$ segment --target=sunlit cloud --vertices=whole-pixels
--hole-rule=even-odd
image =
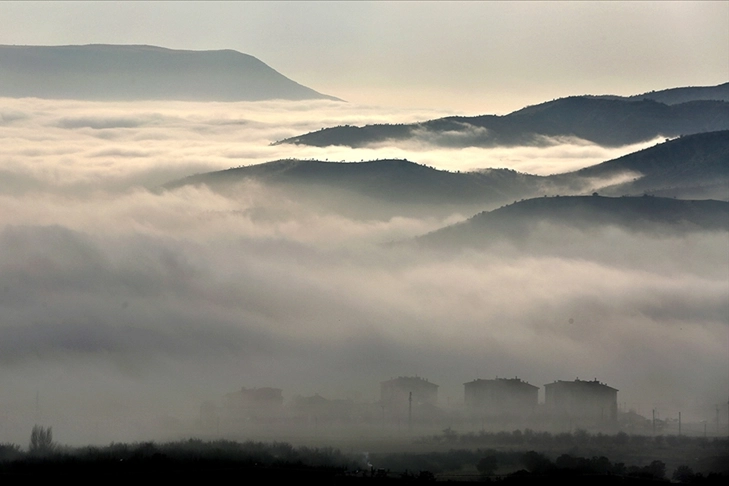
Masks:
[[[350,218],[326,206],[314,207],[279,188],[247,181],[222,194],[202,185],[164,191],[147,189],[195,173],[289,157],[355,161],[387,157],[404,158],[452,171],[496,166],[547,174],[587,166],[638,148],[606,149],[572,139],[541,147],[445,149],[418,143],[396,149],[386,146],[365,149],[321,148],[268,144],[280,138],[339,123],[406,122],[438,115],[422,112],[389,113],[333,102],[197,104],[193,103],[92,103],[6,99],[0,131],[0,331],[0,408],[14,418],[5,425],[9,440],[24,441],[37,399],[43,415],[78,441],[136,440],[154,432],[147,425],[159,415],[194,416],[202,400],[214,400],[241,386],[278,386],[287,398],[322,390],[339,397],[357,389],[366,400],[376,400],[379,380],[403,374],[423,375],[441,385],[442,396],[462,400],[462,382],[478,377],[518,375],[538,385],[561,379],[596,377],[620,389],[620,401],[647,411],[656,402],[701,420],[726,391],[729,242],[726,233],[698,233],[680,236],[631,233],[615,228],[585,231],[550,225],[539,226],[529,241],[496,243],[490,247],[444,253],[389,242],[407,240],[471,216],[455,214],[428,217]],[[81,416],[116,425],[114,437],[93,435]]]
[[[448,148],[420,139],[395,145],[381,144],[368,148],[327,147],[323,148],[292,145],[270,145],[275,141],[331,125],[422,121],[445,114],[434,112],[398,110],[384,113],[381,109],[326,101],[291,103],[273,102],[251,103],[105,103],[24,99],[5,99],[6,111],[0,154],[4,161],[3,169],[47,185],[51,189],[118,189],[136,185],[151,187],[195,173],[255,164],[285,158],[294,158],[336,161],[355,161],[391,158],[406,159],[444,170],[463,171],[492,167],[509,168],[528,173],[544,175],[578,169],[646,147],[652,143],[608,149],[578,140],[549,140],[539,147],[487,148]]]

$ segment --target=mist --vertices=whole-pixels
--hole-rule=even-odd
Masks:
[[[340,211],[312,207],[280,189],[249,181],[223,194],[203,186],[157,191],[159,185],[191,174],[291,157],[353,161],[400,157],[450,171],[499,166],[536,174],[567,172],[631,152],[645,145],[608,149],[576,140],[556,141],[542,148],[445,149],[416,144],[396,149],[384,145],[365,149],[301,147],[269,144],[283,138],[337,124],[406,123],[445,115],[437,112],[390,110],[334,102],[188,103],[101,103],[4,98],[0,119],[0,386],[0,432],[5,440],[24,443],[34,422],[52,425],[58,441],[77,444],[150,439],[180,431],[199,414],[200,405],[243,387],[283,388],[284,398],[319,393],[329,398],[379,399],[379,382],[395,376],[421,375],[440,385],[440,403],[462,403],[464,381],[516,375],[539,387],[558,379],[596,378],[620,390],[619,403],[647,415],[655,407],[666,417],[683,411],[685,420],[707,420],[726,398],[729,339],[729,238],[726,233],[646,234],[611,228],[591,231],[544,225],[528,242],[505,242],[480,250],[436,251],[388,243],[404,241],[473,216],[458,213],[428,217],[397,216],[386,220],[347,217]]]
[[[38,187],[52,191],[110,190],[124,191],[133,186],[151,187],[198,172],[204,172],[286,158],[350,161],[371,160],[385,158],[404,158],[445,170],[467,170],[496,167],[543,175],[570,171],[624,155],[651,145],[654,141],[618,148],[605,148],[578,139],[545,141],[541,147],[447,149],[421,140],[397,148],[387,145],[358,149],[343,147],[320,148],[285,144],[272,146],[273,142],[328,126],[382,123],[410,123],[453,114],[435,111],[394,109],[327,101],[210,103],[180,102],[86,102],[64,100],[16,99],[4,98],[0,118],[4,143],[0,151],[3,162],[2,193],[25,191]]]

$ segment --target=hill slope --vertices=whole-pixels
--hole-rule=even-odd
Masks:
[[[704,100],[729,101],[729,82],[714,86],[706,86],[684,87],[673,88],[624,97],[611,95],[601,96],[602,98],[623,99],[632,100],[649,99],[669,105],[683,103],[691,101]]]
[[[628,181],[601,187],[592,187],[607,195],[640,195],[644,193],[686,199],[700,199],[705,198],[729,200],[729,130],[691,135],[671,140],[622,157],[566,174],[551,176],[547,179],[555,186],[572,187],[575,192],[588,185],[585,181],[606,181],[620,179],[623,174]]]
[[[204,183],[210,185],[233,183],[242,179],[251,178],[270,183],[287,184],[309,184],[324,185],[390,200],[418,203],[431,202],[482,201],[511,192],[526,182],[540,178],[523,174],[507,169],[496,169],[477,172],[456,173],[436,169],[405,160],[392,159],[353,163],[294,160],[278,161],[198,175],[168,184],[165,188],[172,188],[187,184]]]
[[[336,100],[290,80],[254,57],[231,50],[205,51],[175,50],[143,45],[83,45],[79,46],[0,46],[0,96],[13,97],[65,98],[87,100],[178,100],[201,101],[252,101],[272,99],[300,100],[307,99],[325,99]]]
[[[543,177],[520,173],[506,169],[486,169],[478,171],[458,173],[439,170],[405,160],[379,160],[367,162],[347,163],[297,160],[283,160],[196,175],[166,184],[163,189],[172,189],[188,185],[204,184],[216,191],[237,193],[242,181],[254,181],[282,190],[281,195],[315,202],[328,211],[344,211],[355,208],[359,217],[389,217],[407,214],[442,214],[456,211],[471,214],[520,199],[548,195],[584,195],[596,191],[604,195],[662,195],[687,199],[710,199],[729,200],[729,130],[681,137],[625,156],[574,172]]]
[[[514,198],[532,196],[538,188],[542,178],[506,169],[485,170],[476,172],[458,173],[439,170],[405,160],[394,160],[390,159],[354,163],[290,160],[282,160],[256,165],[197,175],[166,184],[164,189],[172,189],[190,184],[204,184],[218,191],[236,190],[236,185],[244,181],[257,181],[273,187],[282,188],[291,196],[304,197],[310,201],[315,200],[332,210],[342,210],[357,207],[357,213],[363,216],[389,217],[406,214],[449,213],[453,211],[476,212]]]
[[[645,97],[639,99],[612,97],[579,96],[560,99],[525,108],[504,116],[488,115],[469,117],[449,117],[406,125],[368,125],[363,127],[343,126],[324,129],[276,142],[318,146],[339,145],[359,147],[386,142],[394,145],[411,140],[452,147],[481,146],[550,145],[554,138],[575,137],[605,146],[619,146],[649,140],[659,136],[668,137],[729,129],[729,101],[696,99],[699,92],[684,93],[689,102],[667,104]],[[712,96],[716,90],[707,89],[706,96]],[[671,98],[667,95],[658,98]],[[670,99],[679,99],[677,95]]]
[[[420,237],[417,242],[430,246],[456,247],[461,246],[484,246],[499,240],[525,241],[545,223],[565,228],[586,229],[609,226],[616,226],[632,231],[659,233],[683,233],[693,231],[729,231],[729,202],[709,200],[681,200],[648,196],[611,198],[598,196],[572,196],[566,197],[537,198],[519,202],[488,212],[483,212],[465,221]]]

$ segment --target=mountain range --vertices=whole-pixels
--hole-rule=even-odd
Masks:
[[[712,200],[685,200],[650,196],[628,197],[604,197],[596,194],[590,196],[544,197],[520,201],[495,210],[482,212],[463,222],[446,227],[415,239],[418,243],[428,246],[452,248],[465,246],[479,247],[506,240],[524,242],[547,225],[554,227],[587,230],[612,226],[631,231],[656,234],[675,234],[696,231],[716,231],[729,232],[729,202]]]
[[[269,189],[281,191],[280,197],[293,198],[315,206],[321,211],[339,213],[353,218],[386,220],[396,215],[421,217],[446,215],[461,211],[471,214],[490,206],[495,206],[517,195],[528,197],[533,194],[541,178],[507,169],[495,169],[476,172],[458,173],[439,170],[406,160],[390,159],[354,163],[288,159],[191,176],[165,185],[162,189],[168,190],[187,185],[205,185],[218,192],[234,194],[242,190],[240,184],[244,182],[262,183]]]
[[[625,96],[608,95],[596,96],[600,98],[632,100],[648,99],[669,105],[701,100],[725,101],[729,102],[729,83],[725,83],[720,85],[714,86],[681,87],[649,92],[625,97]]]
[[[366,218],[389,218],[395,215],[441,215],[456,212],[471,214],[521,199],[557,195],[585,195],[596,191],[603,195],[631,196],[647,194],[683,198],[708,198],[729,200],[729,130],[680,137],[622,157],[573,172],[548,176],[539,176],[521,173],[508,169],[485,169],[468,172],[452,172],[436,169],[409,161],[392,159],[352,163],[299,160],[282,160],[196,175],[168,183],[163,189],[172,189],[186,185],[204,184],[217,191],[238,191],[241,181],[253,181],[284,190],[287,195],[315,203],[328,211],[338,211]]]
[[[154,100],[216,101],[253,101],[277,99],[290,100],[322,99],[339,100],[334,97],[319,93],[284,76],[255,57],[232,50],[195,51],[170,49],[144,45],[4,46],[0,46],[0,96],[113,101]]]
[[[613,184],[599,187],[600,193],[606,195],[640,195],[646,193],[657,196],[676,197],[683,199],[703,199],[707,198],[729,200],[729,130],[696,134],[677,138],[624,156],[567,174],[550,176],[549,180],[557,186],[564,184],[568,187],[576,183],[578,187],[585,187],[585,181],[596,180],[611,180],[628,179]]]
[[[651,140],[657,137],[670,137],[729,129],[729,83],[711,87],[677,88],[628,97],[608,96],[574,96],[555,100],[524,108],[507,115],[453,116],[411,124],[379,124],[360,127],[348,125],[328,128],[275,142],[323,147],[333,145],[363,147],[375,144],[397,145],[413,141],[439,146],[456,147],[475,146],[479,147],[533,145],[549,145],[572,138],[589,141],[604,146],[619,146]]]

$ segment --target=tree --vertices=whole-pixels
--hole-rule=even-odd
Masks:
[[[646,466],[646,471],[650,473],[653,477],[657,479],[661,479],[665,478],[666,467],[665,463],[659,460],[653,460],[649,466]]]
[[[498,458],[494,455],[489,455],[482,458],[476,465],[477,470],[484,476],[493,476],[498,468]]]
[[[689,483],[693,481],[696,476],[693,470],[689,466],[683,465],[677,468],[673,473],[672,479],[681,483]]]
[[[545,455],[532,451],[527,451],[522,457],[522,462],[526,469],[528,471],[534,474],[544,474],[553,468],[553,464]]]
[[[31,453],[44,454],[50,453],[54,448],[52,433],[52,427],[46,428],[38,425],[34,425],[30,438],[29,450]]]
[[[0,462],[5,461],[11,461],[23,456],[19,446],[15,444],[7,443],[0,443]]]

